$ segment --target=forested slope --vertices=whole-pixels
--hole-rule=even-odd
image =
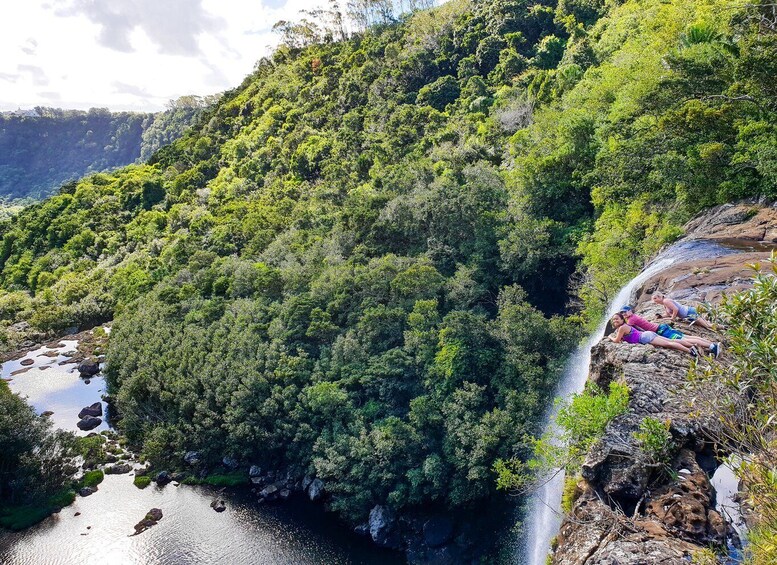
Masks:
[[[356,523],[378,502],[402,510],[426,504],[457,508],[479,503],[492,492],[494,460],[523,455],[523,435],[534,431],[568,352],[583,330],[569,296],[583,296],[587,315],[662,242],[677,236],[679,223],[704,206],[745,196],[774,195],[777,152],[774,121],[777,41],[769,7],[735,7],[715,0],[630,0],[624,3],[452,0],[439,8],[373,27],[346,40],[280,48],[177,142],[158,151],[146,164],[85,178],[2,225],[0,314],[9,346],[18,336],[11,323],[26,319],[34,328],[55,332],[73,325],[84,327],[115,317],[107,370],[126,433],[156,464],[177,464],[186,450],[199,450],[212,463],[227,455],[315,474],[326,481],[334,507]]]
[[[53,194],[65,181],[73,181],[87,174],[126,166],[141,159],[145,161],[156,150],[178,138],[212,100],[193,96],[187,96],[171,102],[167,110],[157,113],[110,112],[106,109],[92,108],[89,112],[38,107],[32,112],[21,113],[11,112],[0,113],[0,199],[7,201],[26,198],[40,198]]]

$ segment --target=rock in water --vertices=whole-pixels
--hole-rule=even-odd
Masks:
[[[86,359],[78,365],[78,370],[82,378],[83,377],[88,377],[96,375],[100,371],[99,364],[96,360],[92,359]]]
[[[226,468],[231,469],[237,469],[239,466],[239,462],[235,459],[231,457],[227,456],[226,456],[222,458],[222,463]]]
[[[220,513],[225,511],[226,509],[226,504],[224,500],[222,499],[215,499],[211,502],[210,506],[217,512]]]
[[[87,407],[85,407],[79,412],[78,417],[82,419],[87,416],[97,417],[101,417],[103,414],[102,404],[100,402],[96,402],[91,405]]]
[[[132,469],[131,465],[127,463],[120,463],[118,464],[112,465],[105,468],[105,474],[124,474],[129,473]]]
[[[262,468],[257,465],[251,465],[250,469],[249,470],[249,477],[253,478],[258,477],[262,474]]]
[[[259,492],[259,496],[266,501],[271,502],[277,500],[279,496],[280,488],[275,484],[270,484]]]
[[[307,491],[310,501],[316,502],[322,499],[324,494],[324,484],[321,479],[315,478],[310,484]]]
[[[135,535],[139,534],[153,526],[157,524],[158,522],[163,516],[161,509],[156,508],[152,508],[141,521],[137,523],[134,527],[135,531]]]
[[[400,538],[395,528],[395,514],[388,508],[377,504],[371,511],[369,517],[369,530],[371,538],[376,544],[384,547],[395,548],[399,547]]]
[[[89,496],[97,491],[97,487],[82,487],[78,492],[81,497],[85,497]]]
[[[23,359],[20,363],[21,366],[26,366],[24,367],[30,366],[34,364],[34,360],[32,359]]]
[[[184,456],[184,461],[189,465],[195,466],[200,463],[201,459],[199,452],[193,451],[188,451]]]
[[[155,476],[155,481],[159,486],[163,486],[167,484],[172,481],[172,477],[168,471],[161,471]]]
[[[84,431],[88,431],[93,429],[97,427],[102,424],[102,419],[98,417],[86,416],[77,422],[77,427]]]

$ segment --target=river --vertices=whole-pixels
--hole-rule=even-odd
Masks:
[[[213,563],[244,564],[392,564],[405,562],[399,553],[382,550],[338,523],[334,515],[325,513],[322,506],[311,503],[299,495],[280,505],[260,505],[248,488],[233,489],[218,495],[227,501],[227,510],[219,514],[209,507],[218,490],[209,487],[175,486],[136,488],[131,475],[107,475],[96,493],[86,498],[78,497],[74,503],[35,526],[19,533],[0,533],[0,562],[4,565],[71,565],[79,564],[143,565],[162,564],[179,565]],[[79,375],[75,364],[60,364],[68,361],[67,353],[76,349],[77,341],[65,340],[56,347],[43,347],[27,354],[24,358],[3,364],[1,375],[14,392],[26,397],[38,412],[52,411],[51,419],[57,427],[86,435],[75,426],[80,408],[101,400],[106,384],[101,376],[93,377],[87,384]],[[154,506],[165,513],[158,525],[139,535],[130,537],[134,525]],[[97,430],[108,429],[104,422]]]

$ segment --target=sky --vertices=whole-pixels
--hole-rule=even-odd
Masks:
[[[214,94],[236,86],[251,72],[256,61],[269,53],[279,39],[270,30],[277,20],[298,18],[299,10],[315,8],[327,0],[3,0],[0,5],[0,110],[28,109],[38,105],[75,109],[106,107],[112,110],[156,111],[164,108],[167,102],[180,96]]]

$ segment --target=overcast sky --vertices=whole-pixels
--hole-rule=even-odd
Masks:
[[[278,41],[270,29],[277,20],[296,18],[300,9],[313,8],[325,2],[321,0],[4,0],[0,5],[0,110],[26,109],[37,105],[70,108],[108,107],[114,110],[159,110],[170,100],[186,94],[212,94],[236,86],[252,71],[254,63]]]

